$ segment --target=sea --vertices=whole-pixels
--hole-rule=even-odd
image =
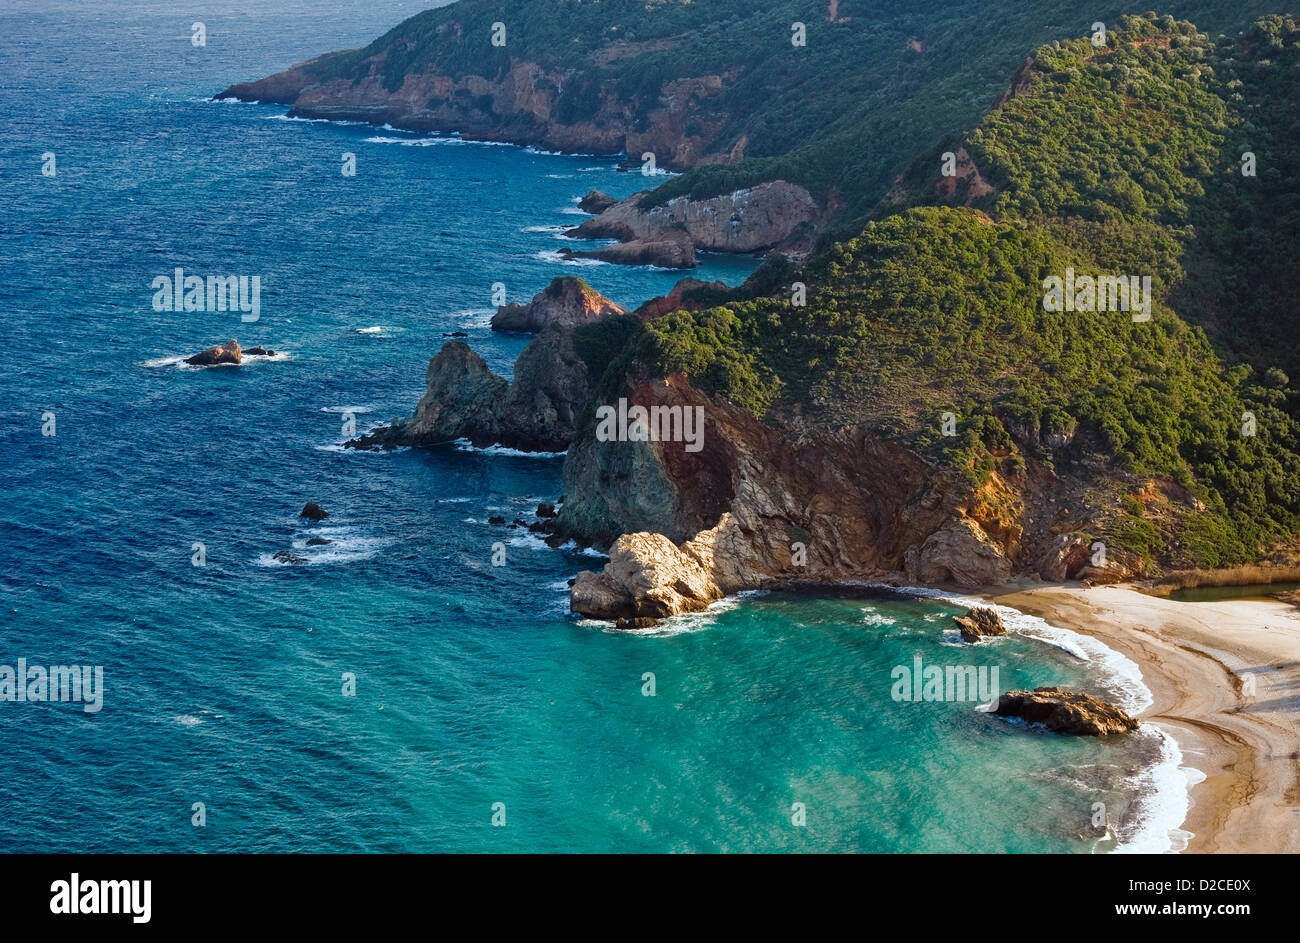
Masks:
[[[1177,850],[1186,841],[1187,777],[1177,745],[1154,726],[1111,741],[1064,737],[989,715],[975,699],[900,699],[900,679],[919,665],[997,670],[997,688],[1075,685],[1139,711],[1151,702],[1135,664],[1095,642],[1007,609],[1008,636],[963,646],[949,618],[973,601],[932,593],[902,595],[871,586],[822,595],[746,594],[648,630],[625,632],[568,613],[568,580],[605,560],[593,550],[549,547],[523,527],[489,526],[489,517],[530,520],[538,503],[560,498],[562,457],[451,445],[363,454],[341,447],[346,438],[414,410],[428,361],[456,331],[504,377],[529,339],[489,331],[495,291],[525,302],[558,275],[576,275],[628,307],[669,290],[682,273],[560,258],[588,190],[623,197],[658,181],[618,170],[618,155],[571,155],[358,124],[290,119],[284,106],[213,100],[214,93],[329,50],[360,47],[423,7],[423,3],[211,0],[199,12],[160,0],[122,0],[107,7],[63,0],[6,0],[0,10],[0,291],[7,352],[0,382],[0,666],[91,666],[101,671],[96,704],[6,697],[0,672],[0,852],[1105,852]],[[156,278],[185,274],[258,276],[261,306],[254,322],[238,311],[156,310]],[[182,358],[231,338],[277,351],[237,367],[190,368]],[[760,260],[705,254],[694,277],[740,284]],[[297,516],[310,499],[330,514],[317,525]]]

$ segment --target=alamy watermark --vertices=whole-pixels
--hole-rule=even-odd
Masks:
[[[990,706],[999,694],[999,667],[965,665],[951,666],[923,665],[922,656],[915,655],[911,666],[897,665],[891,671],[891,677],[894,681],[891,691],[891,698],[897,702],[931,702],[935,701],[954,702],[971,701]]]
[[[237,310],[241,312],[241,321],[248,323],[256,322],[260,316],[261,276],[234,275],[214,276],[187,275],[178,266],[171,275],[159,275],[152,280],[151,286],[155,291],[152,302],[154,311],[221,312]]]
[[[640,405],[629,405],[626,398],[620,398],[617,406],[603,405],[596,409],[596,439],[602,442],[669,442],[685,442],[685,452],[695,453],[702,450],[704,430],[704,406],[673,406],[655,405],[648,408]]]
[[[56,666],[28,665],[26,658],[18,658],[16,666],[0,665],[0,702],[64,702],[83,703],[85,713],[97,713],[103,708],[103,666]]]
[[[1067,268],[1064,278],[1053,274],[1044,279],[1042,286],[1045,292],[1042,303],[1044,310],[1051,312],[1104,312],[1115,311],[1132,312],[1132,322],[1143,322],[1151,320],[1152,294],[1152,276],[1084,275],[1076,276],[1073,268]]]

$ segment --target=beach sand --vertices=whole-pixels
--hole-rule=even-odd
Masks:
[[[1129,587],[1033,586],[995,595],[993,601],[1045,619],[1051,624],[1090,635],[1136,662],[1155,702],[1139,719],[1155,723],[1175,737],[1183,753],[1183,765],[1200,770],[1207,778],[1191,788],[1191,808],[1183,828],[1194,834],[1186,849],[1188,853],[1276,853],[1300,851],[1300,609],[1270,599],[1205,602],[1180,602],[1146,595]],[[1255,697],[1249,696],[1248,674],[1254,676]]]

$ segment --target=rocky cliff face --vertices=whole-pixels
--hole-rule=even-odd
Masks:
[[[556,532],[610,549],[611,560],[602,573],[580,573],[570,599],[575,612],[601,618],[658,617],[701,609],[727,594],[762,587],[871,581],[972,588],[999,585],[1018,573],[1063,578],[1078,575],[1088,560],[1077,553],[1077,539],[1063,539],[1051,531],[1056,497],[1066,489],[1051,473],[1039,469],[1013,485],[994,474],[989,485],[974,491],[955,473],[861,427],[831,428],[812,426],[789,414],[761,422],[745,411],[694,389],[680,374],[632,386],[628,402],[645,407],[701,407],[706,422],[702,449],[692,454],[681,441],[599,441],[590,427],[581,430],[569,450],[564,469],[566,500],[557,522]],[[1109,569],[1123,575],[1122,564],[1112,559]]]
[[[685,233],[697,250],[746,253],[779,248],[788,254],[799,255],[801,250],[806,251],[812,228],[821,217],[821,210],[805,188],[783,181],[772,181],[709,199],[697,200],[679,197],[657,206],[645,208],[641,205],[648,191],[635,194],[606,208],[596,217],[570,231],[569,235],[579,238],[612,238],[628,244],[637,244],[672,238],[674,233]]]
[[[491,320],[492,330],[536,333],[552,325],[573,327],[592,322],[606,316],[626,314],[627,310],[592,289],[583,280],[572,277],[558,277],[544,290],[525,305],[514,303],[501,306]]]
[[[491,372],[485,361],[460,341],[450,341],[430,360],[426,377],[426,391],[411,418],[380,428],[346,445],[361,449],[433,445],[466,437],[478,447],[497,443],[527,451],[564,451],[574,437],[577,421],[593,395],[586,365],[574,348],[571,330],[550,325],[519,355],[512,384]]]
[[[699,104],[719,95],[724,90],[725,76],[707,74],[664,82],[657,97],[657,107],[645,110],[637,102],[621,95],[615,83],[607,83],[596,90],[594,109],[579,119],[566,120],[556,107],[564,87],[583,78],[571,70],[545,69],[533,61],[517,61],[496,78],[423,72],[407,73],[396,90],[385,87],[383,52],[370,59],[362,79],[340,78],[322,80],[313,74],[314,59],[258,81],[234,84],[215,97],[288,104],[292,114],[305,117],[364,121],[418,131],[457,132],[475,139],[534,145],[572,153],[627,154],[638,160],[644,152],[654,153],[657,165],[676,170],[733,159],[731,150],[721,156],[707,153],[728,118],[723,113],[698,121]]]

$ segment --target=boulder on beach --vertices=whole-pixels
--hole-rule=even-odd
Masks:
[[[996,610],[984,607],[976,607],[968,610],[964,616],[954,616],[953,620],[960,630],[963,641],[970,643],[976,642],[985,637],[1006,635],[1006,629],[1000,616]]]
[[[314,501],[308,501],[298,516],[301,518],[305,518],[314,522],[318,522],[328,517],[328,513],[324,511],[318,503]]]
[[[238,365],[242,362],[243,353],[237,340],[233,338],[225,344],[212,347],[184,360],[186,364],[202,366],[225,365],[225,364]]]
[[[1119,708],[1087,694],[1067,690],[1057,687],[1039,687],[1032,691],[1021,690],[1008,692],[1000,696],[994,715],[1006,717],[1019,717],[1030,723],[1040,724],[1055,732],[1074,735],[1102,736],[1136,730],[1139,722]]]

